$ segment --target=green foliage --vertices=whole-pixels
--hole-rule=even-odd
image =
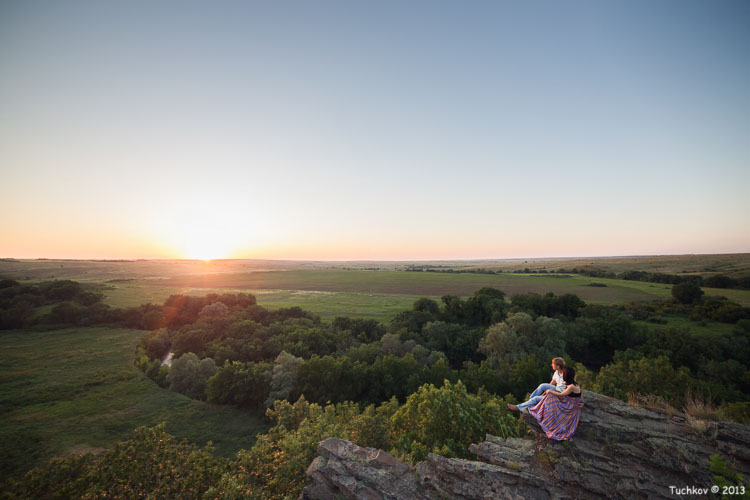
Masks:
[[[165,328],[152,331],[144,336],[140,342],[149,358],[154,359],[163,359],[168,353],[171,346],[171,341],[168,330]]]
[[[443,307],[437,316],[445,322],[465,324],[471,326],[485,326],[503,320],[506,315],[507,304],[504,300],[504,292],[493,288],[485,287],[475,291],[474,295],[464,300],[454,295],[446,295],[442,297]]]
[[[481,359],[477,357],[477,349],[480,341],[484,335],[484,330],[477,328],[473,328],[458,324],[454,324],[437,321],[425,325],[418,339],[419,343],[429,349],[444,353],[452,367],[459,367],[466,361],[477,361]]]
[[[512,364],[526,359],[533,354],[537,360],[550,360],[555,357],[564,355],[565,347],[566,328],[561,321],[541,316],[534,319],[529,314],[522,312],[510,314],[504,322],[493,325],[488,329],[486,335],[479,345],[479,349],[492,361],[505,364]]]
[[[215,458],[210,444],[205,448],[198,448],[184,441],[180,442],[164,431],[164,425],[151,428],[140,428],[135,430],[135,437],[131,440],[119,443],[103,454],[98,456],[91,454],[53,459],[47,465],[30,470],[23,480],[12,485],[8,495],[11,498],[26,499],[31,498],[60,499],[79,498],[83,499],[114,498],[144,499],[149,498],[201,498],[210,485],[217,482],[227,468],[228,462],[224,459]]]
[[[503,394],[511,392],[513,389],[508,371],[508,365],[503,365],[495,369],[488,360],[484,360],[479,363],[469,362],[464,363],[463,367],[459,372],[459,377],[465,384],[469,392],[476,393],[482,388],[494,394]]]
[[[610,363],[602,368],[590,389],[597,392],[624,400],[628,399],[628,394],[652,394],[660,396],[673,406],[682,407],[685,402],[685,395],[688,390],[696,392],[708,392],[705,384],[690,377],[688,369],[683,367],[675,370],[666,357],[662,356],[654,359],[648,358]]]
[[[744,481],[743,475],[731,470],[726,463],[719,455],[710,455],[710,472],[714,474],[713,478],[715,483],[722,491],[727,488],[739,487],[739,493],[734,493],[727,495],[722,495],[722,500],[731,499],[750,499],[750,484]]]
[[[385,332],[385,327],[373,319],[356,319],[339,316],[332,321],[332,327],[338,332],[347,332],[357,338],[362,342],[379,340]],[[422,300],[430,300],[428,299],[419,299]]]
[[[438,303],[431,299],[425,298],[421,298],[414,302],[413,307],[413,311],[419,311],[431,314],[435,316],[439,313],[439,307]]]
[[[391,320],[390,327],[391,331],[397,331],[404,328],[407,332],[420,333],[425,324],[437,320],[436,315],[429,312],[419,310],[417,311],[404,311],[398,314]]]
[[[721,412],[727,419],[746,425],[750,425],[750,402],[742,402],[728,403],[721,408]]]
[[[280,400],[266,413],[275,424],[267,434],[261,435],[251,449],[241,451],[232,466],[232,471],[224,475],[218,483],[208,491],[207,498],[231,498],[244,497],[271,500],[296,499],[307,482],[304,472],[310,464],[316,453],[318,443],[328,437],[336,437],[349,440],[359,445],[386,449],[390,448],[390,434],[389,421],[398,406],[396,401],[392,400],[377,407],[369,406],[362,411],[356,403],[351,402],[323,407],[300,398],[295,404]]]
[[[704,293],[699,284],[693,281],[675,284],[672,288],[672,296],[678,301],[683,304],[690,304],[698,302]]]
[[[262,362],[256,363],[243,363],[235,361],[224,365],[212,376],[206,380],[206,397],[209,403],[230,404],[245,408],[255,409],[260,408],[268,397],[270,387],[269,382],[271,375],[271,364]]]
[[[585,303],[576,295],[568,293],[556,297],[552,292],[542,295],[536,293],[514,294],[511,298],[511,302],[513,309],[517,312],[523,311],[534,316],[559,317],[574,319],[579,315],[579,311],[585,307]]]
[[[718,275],[709,276],[703,280],[703,284],[705,287],[716,288],[733,288],[737,285],[737,281],[725,275],[718,274]]]
[[[217,368],[212,358],[199,359],[194,353],[187,353],[172,362],[167,379],[171,390],[184,394],[194,399],[206,400],[206,384],[208,379],[216,374]]]
[[[566,347],[567,353],[574,359],[591,368],[597,369],[611,361],[614,355],[615,351],[637,346],[643,342],[644,333],[632,321],[628,316],[612,307],[596,305],[588,305],[581,314],[570,326]]]
[[[689,316],[691,320],[698,321],[708,319],[728,323],[736,323],[741,320],[750,318],[750,308],[740,306],[738,303],[730,301],[723,297],[709,296],[711,297],[704,297],[703,300],[693,306]]]
[[[484,391],[481,396],[469,394],[461,382],[454,384],[446,380],[440,389],[431,384],[422,385],[391,418],[393,436],[395,440],[395,448],[413,462],[424,460],[430,452],[438,453],[447,456],[469,457],[468,446],[481,441],[487,432],[506,437],[516,435],[515,420],[504,407],[504,401],[490,396]]]
[[[270,378],[270,388],[268,396],[265,402],[265,407],[271,407],[276,400],[287,400],[290,396],[295,388],[297,380],[297,372],[300,366],[303,362],[302,358],[296,357],[283,351],[275,359]]]

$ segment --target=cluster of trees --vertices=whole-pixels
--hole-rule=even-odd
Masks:
[[[2,279],[0,283],[0,329],[37,328],[51,329],[72,326],[106,325],[149,330],[160,328],[173,328],[193,323],[201,319],[212,319],[256,304],[255,297],[249,294],[210,294],[204,297],[173,295],[162,305],[147,304],[124,309],[110,307],[102,302],[103,295],[89,291],[80,283],[69,280],[58,280],[36,284],[22,284],[14,280]],[[44,313],[38,313],[43,306],[54,306]]]
[[[618,279],[676,285],[687,283],[693,283],[698,286],[703,286],[711,288],[738,289],[750,289],[750,276],[738,278],[732,278],[726,275],[717,274],[704,277],[700,275],[679,275],[664,273],[634,270],[617,273],[595,268],[574,268],[570,269],[560,269],[555,272],[562,273],[578,274],[596,278],[603,278]]]
[[[718,274],[707,277],[703,279],[703,285],[707,287],[729,289],[750,289],[750,276],[735,279],[725,275]]]
[[[750,319],[750,308],[744,307],[721,296],[704,296],[704,291],[694,282],[688,282],[674,285],[672,289],[672,295],[678,303],[684,305],[682,312],[694,321],[710,320],[733,324],[743,319]],[[662,308],[668,308],[671,304],[662,304]]]
[[[447,267],[445,266],[421,266],[423,267],[410,266],[405,269],[406,271],[413,272],[431,272],[463,274],[485,274],[489,275],[502,274],[503,270],[494,270],[481,268],[467,269],[455,269],[453,268],[441,269],[437,267]]]
[[[170,297],[168,304],[201,304],[189,306],[195,322],[153,330],[143,338],[138,365],[158,383],[198,399],[252,409],[270,407],[277,398],[293,401],[302,396],[314,403],[354,401],[365,404],[377,404],[395,397],[401,403],[421,385],[461,381],[474,393],[483,388],[494,394],[508,394],[518,400],[548,375],[548,359],[561,355],[585,369],[592,388],[617,397],[649,388],[625,376],[609,384],[606,374],[639,366],[657,366],[648,372],[680,380],[683,368],[691,386],[711,395],[717,402],[735,402],[747,398],[749,385],[745,379],[749,320],[741,321],[731,334],[700,333],[686,328],[667,327],[655,329],[635,322],[643,312],[643,305],[613,306],[586,304],[576,295],[515,294],[508,303],[500,290],[482,288],[471,297],[443,296],[440,302],[425,298],[417,300],[410,310],[397,314],[387,326],[374,321],[340,317],[328,324],[297,307],[270,312],[246,296],[241,303],[227,295],[225,302]],[[725,319],[730,312],[743,319],[748,310],[728,301],[700,297],[693,303],[667,302],[645,306],[666,313]],[[686,386],[677,389],[655,383],[650,391],[678,404]],[[161,365],[160,359],[171,350],[175,358],[171,371]],[[694,283],[682,283],[674,287],[693,289]]]
[[[269,311],[255,305],[206,317],[203,311],[198,311],[196,323],[154,330],[142,338],[137,365],[160,384],[199,399],[249,408],[268,407],[278,395],[292,401],[302,395],[316,403],[351,401],[377,403],[396,397],[401,402],[423,384],[464,380],[474,393],[483,386],[497,394],[512,392],[522,397],[528,389],[524,381],[547,377],[544,357],[558,355],[561,345],[546,350],[515,357],[505,366],[492,366],[479,348],[489,325],[502,322],[510,308],[557,315],[564,318],[575,317],[584,303],[574,296],[542,296],[518,295],[510,305],[499,290],[484,287],[466,300],[455,296],[443,296],[441,303],[428,299],[418,299],[411,310],[398,314],[387,327],[371,320],[358,320],[340,317],[328,324],[298,308]],[[175,360],[169,373],[160,360],[171,350]],[[208,369],[208,362],[217,367],[215,373]],[[201,371],[197,360],[207,364]]]
[[[84,321],[88,324],[93,324],[107,307],[100,303],[102,295],[86,291],[79,283],[68,280],[59,280],[32,285],[22,284],[12,279],[1,279],[0,284],[0,330],[7,329],[23,328],[38,324],[69,324],[72,319]],[[49,313],[38,317],[35,314],[38,307],[56,304]]]

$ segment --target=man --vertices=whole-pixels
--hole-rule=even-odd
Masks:
[[[528,411],[527,408],[536,405],[543,397],[545,391],[552,390],[559,392],[563,392],[566,388],[566,384],[564,380],[565,361],[562,357],[557,357],[552,360],[551,365],[554,371],[551,382],[540,384],[531,395],[528,401],[527,401],[518,405],[507,404],[509,409],[517,411]]]

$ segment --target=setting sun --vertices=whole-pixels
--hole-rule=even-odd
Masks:
[[[196,239],[196,241],[190,241],[187,246],[184,252],[184,257],[189,259],[210,260],[218,259],[226,257],[227,253],[225,248],[221,248],[221,245],[215,242],[208,240],[202,240]]]
[[[248,237],[257,234],[257,224],[243,215],[247,213],[247,207],[230,206],[221,200],[215,198],[208,201],[201,207],[190,206],[177,202],[170,205],[171,208],[153,219],[153,238],[158,241],[174,255],[180,258],[207,260],[229,258],[248,248]]]

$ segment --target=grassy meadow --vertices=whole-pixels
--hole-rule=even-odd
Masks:
[[[0,479],[17,474],[53,456],[101,450],[132,436],[135,427],[166,423],[167,432],[200,444],[213,441],[218,455],[231,456],[239,449],[249,447],[254,441],[254,436],[266,428],[262,416],[225,406],[209,405],[159,387],[132,365],[136,342],[143,332],[138,330],[99,328],[73,328],[53,331],[8,331],[0,333],[0,409],[2,416],[0,423],[0,440],[4,448]]]
[[[467,297],[482,287],[493,287],[504,291],[507,297],[517,293],[572,293],[591,303],[611,304],[667,298],[671,296],[671,285],[625,280],[597,278],[575,275],[524,274],[506,273],[497,275],[418,272],[322,269],[315,270],[271,271],[203,276],[187,276],[138,280],[122,283],[102,283],[101,293],[106,295],[108,303],[113,306],[126,307],[146,302],[160,303],[173,293],[196,295],[245,291],[256,295],[260,304],[269,308],[299,306],[318,314],[325,320],[339,315],[388,321],[397,313],[410,307],[417,297],[437,298],[449,294]],[[750,305],[750,291],[705,288],[706,295],[722,295],[745,306]],[[605,283],[606,287],[593,287],[592,283]]]

